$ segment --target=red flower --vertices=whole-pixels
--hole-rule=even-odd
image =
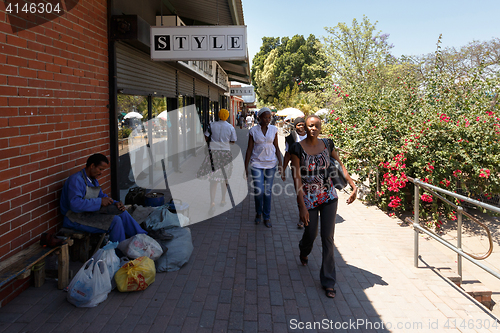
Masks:
[[[481,169],[480,172],[479,177],[489,178],[490,174],[490,170],[488,169]]]
[[[392,196],[390,197],[391,201],[388,205],[389,207],[396,208],[400,206],[401,200],[399,197],[395,196]]]
[[[422,194],[421,196],[421,200],[425,202],[429,202],[429,203],[433,202],[433,199],[431,195],[426,194]]]

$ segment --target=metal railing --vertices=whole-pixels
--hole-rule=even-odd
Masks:
[[[409,217],[407,221],[413,224],[415,232],[414,237],[414,266],[418,268],[419,236],[419,231],[424,233],[441,243],[453,251],[457,253],[458,274],[462,277],[462,257],[468,260],[497,278],[500,279],[500,274],[479,262],[479,260],[484,260],[492,253],[493,247],[493,241],[488,227],[470,214],[464,211],[463,207],[456,205],[436,192],[450,196],[500,214],[500,208],[445,190],[441,188],[422,182],[421,180],[408,177],[409,180],[414,183],[415,187],[414,194],[414,218],[413,223]],[[455,246],[419,223],[419,217],[420,187],[449,205],[455,208],[457,212],[457,246]],[[473,254],[467,253],[462,250],[462,220],[463,214],[486,230],[489,242],[489,248],[487,252],[480,256]]]

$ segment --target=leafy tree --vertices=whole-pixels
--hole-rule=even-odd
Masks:
[[[361,23],[354,19],[350,28],[344,23],[340,23],[336,26],[332,28],[325,27],[325,30],[330,34],[324,38],[324,45],[329,67],[329,73],[336,83],[344,84],[355,82],[364,78],[369,70],[386,64],[391,59],[390,50],[393,46],[388,43],[389,34],[381,34],[381,31],[376,32],[376,22],[373,25],[365,15]]]
[[[287,87],[292,90],[295,84],[298,86],[299,91],[305,92],[312,91],[316,91],[320,89],[321,80],[326,77],[325,58],[319,41],[314,35],[310,35],[306,40],[302,35],[297,35],[291,38],[285,37],[281,38],[264,37],[261,49],[254,59],[252,69],[252,81],[259,99],[263,102],[269,104],[276,103],[281,93],[285,91]]]
[[[495,38],[489,41],[480,42],[475,40],[460,48],[450,47],[443,49],[438,54],[432,53],[414,59],[419,62],[423,76],[428,76],[436,67],[440,70],[446,72],[452,77],[458,80],[462,80],[468,78],[469,72],[475,68],[482,67],[482,78],[499,75],[500,71],[500,38]],[[441,35],[438,43],[439,44],[441,40]]]
[[[117,99],[117,104],[119,112],[123,112],[127,113],[128,112],[133,111],[142,112],[137,110],[142,110],[142,106],[147,99],[145,96],[130,95],[118,94]]]
[[[272,37],[263,37],[262,40],[263,43],[258,53],[254,57],[252,61],[251,77],[252,83],[256,90],[258,90],[258,83],[255,78],[258,71],[262,71],[264,68],[264,63],[268,56],[271,51],[277,48],[282,43],[279,37],[276,38]]]
[[[299,93],[298,85],[297,86],[296,82],[290,90],[290,86],[286,86],[285,90],[279,93],[279,97],[276,100],[274,104],[279,109],[284,109],[290,107],[292,107],[296,105]]]
[[[276,92],[275,82],[276,78],[274,72],[275,74],[275,64],[278,53],[277,49],[273,49],[266,58],[264,62],[261,70],[257,70],[255,74],[255,81],[258,82],[258,87],[255,87],[260,99],[266,102],[272,102],[277,93]]]
[[[415,57],[413,60],[418,67],[418,71],[424,80],[428,80],[430,75],[432,75],[436,70],[447,74],[449,78],[449,82],[463,82],[472,80],[475,74],[478,78],[484,81],[496,77],[500,77],[500,38],[495,38],[486,42],[473,41],[458,49],[454,47],[449,47],[442,50],[439,45],[442,37],[440,36],[438,42],[438,52],[420,57]],[[490,103],[492,109],[499,103],[498,93],[496,93]],[[462,87],[468,87],[468,85],[462,85]],[[481,68],[480,73],[476,70]],[[467,94],[463,89],[462,93]]]

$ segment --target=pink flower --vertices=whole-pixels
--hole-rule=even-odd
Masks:
[[[401,200],[399,197],[395,196],[392,196],[390,197],[391,201],[388,205],[389,207],[396,208],[400,206]]]
[[[446,114],[442,113],[444,114],[441,114],[440,119],[441,122],[449,122],[450,118],[450,116],[449,118]]]
[[[462,172],[461,170],[455,170],[454,172],[453,170],[453,175],[454,177],[458,177]]]
[[[488,169],[481,169],[480,172],[479,177],[489,178],[490,174],[490,170]]]
[[[450,187],[449,186],[451,182],[447,179],[442,180],[444,181],[440,181],[440,184],[445,185],[446,187]]]
[[[422,194],[421,196],[421,200],[425,202],[429,202],[429,203],[433,202],[433,199],[431,195],[426,194]]]

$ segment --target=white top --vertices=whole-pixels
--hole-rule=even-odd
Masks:
[[[261,169],[269,169],[274,168],[277,164],[276,149],[273,143],[275,138],[278,131],[277,127],[273,125],[269,125],[265,137],[263,133],[260,124],[251,128],[248,135],[251,135],[254,141],[254,146],[250,160],[250,166]]]
[[[306,134],[302,136],[297,134],[295,138],[297,143],[298,142],[299,142],[303,140],[307,137],[307,134]],[[288,151],[290,147],[289,147],[287,142],[285,142],[285,151],[288,152]]]
[[[254,119],[253,118],[252,116],[248,115],[246,118],[246,123],[252,123]]]
[[[215,122],[211,122],[210,125],[211,131],[212,133],[210,145],[210,149],[215,150],[230,150],[229,142],[232,141],[236,142],[237,138],[235,130],[233,126],[226,121],[220,120]],[[208,137],[210,134],[207,130],[204,134]]]

